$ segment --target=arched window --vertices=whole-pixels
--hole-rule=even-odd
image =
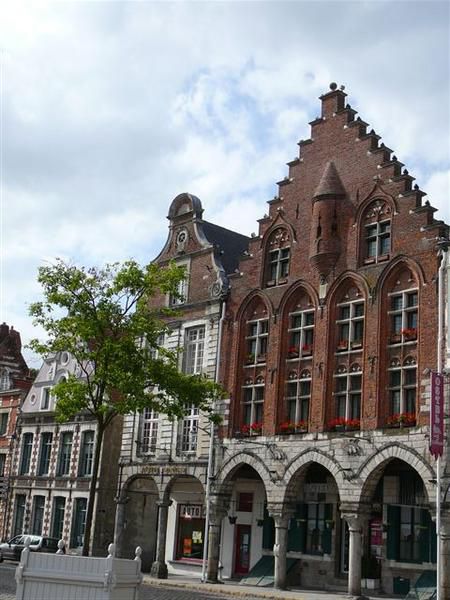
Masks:
[[[290,236],[288,231],[283,228],[277,228],[269,237],[266,248],[266,273],[265,282],[267,286],[273,286],[288,282],[286,281],[289,274],[290,260]]]
[[[315,308],[309,296],[304,292],[299,298],[289,315],[288,326],[288,346],[287,359],[295,359],[311,357],[313,350],[315,315]]]
[[[261,433],[263,424],[264,389],[265,385],[264,378],[261,375],[254,380],[250,378],[245,380],[243,388],[242,413],[243,431],[246,432]]]
[[[389,374],[389,405],[390,413],[388,419],[388,424],[393,425],[400,423],[407,425],[414,425],[416,416],[417,375],[417,368],[416,359],[412,356],[407,356],[402,363],[399,358],[393,358],[390,363],[388,370]]]
[[[286,385],[286,398],[288,422],[293,429],[300,430],[307,430],[308,426],[310,401],[311,395],[311,371],[308,369],[304,369],[299,373],[293,370],[289,373]]]
[[[339,365],[335,372],[334,379],[334,387],[335,415],[336,419],[344,419],[346,423],[353,422],[352,424],[359,427],[359,421],[361,413],[362,375],[361,366],[357,363],[353,363],[348,369],[346,365]]]
[[[374,202],[368,207],[363,216],[361,236],[362,238],[362,249],[363,263],[368,264],[376,263],[388,259],[391,251],[391,206],[386,202],[379,199]]]
[[[389,295],[390,335],[390,344],[404,344],[415,343],[417,339],[418,327],[418,292],[417,288],[412,288],[404,290],[394,291]]]
[[[349,352],[353,350],[361,350],[364,340],[364,321],[365,305],[363,296],[359,289],[355,287],[350,287],[337,304],[336,309],[336,325],[337,329],[336,333],[337,337],[337,341],[336,348],[338,352]]]

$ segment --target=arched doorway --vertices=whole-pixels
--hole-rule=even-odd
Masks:
[[[240,463],[227,478],[225,485],[229,499],[228,517],[223,520],[220,560],[222,567],[222,578],[241,578],[246,576],[262,557],[265,547],[272,549],[274,544],[268,538],[268,526],[270,526],[266,505],[266,492],[264,483],[258,472],[250,465]]]
[[[124,494],[127,498],[125,509],[125,518],[120,546],[120,555],[125,558],[134,558],[136,546],[142,547],[142,572],[149,572],[155,556],[159,493],[153,479],[146,477],[138,477],[131,480],[126,484]]]
[[[285,509],[290,515],[287,538],[287,558],[292,566],[288,573],[288,584],[311,588],[324,588],[337,583],[336,578],[340,575],[345,576],[348,562],[348,529],[339,512],[339,491],[335,478],[329,470],[319,463],[311,462],[299,468],[292,477],[287,486],[285,500]]]

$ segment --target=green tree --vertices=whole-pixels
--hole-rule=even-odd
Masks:
[[[88,556],[91,536],[91,528],[103,437],[106,429],[115,417],[150,407],[173,418],[181,418],[187,405],[194,405],[208,414],[212,422],[218,418],[213,412],[214,401],[223,395],[222,388],[204,376],[183,374],[178,370],[179,353],[158,347],[158,339],[167,329],[167,320],[177,312],[166,306],[164,300],[166,294],[177,295],[177,286],[185,275],[184,268],[171,264],[163,268],[153,263],[143,269],[133,260],[90,269],[69,265],[58,258],[54,265],[41,267],[37,277],[43,291],[43,300],[32,304],[29,311],[35,325],[42,326],[48,337],[46,341],[32,340],[29,346],[43,357],[59,351],[67,351],[72,354],[82,374],[78,376],[72,375],[57,384],[53,390],[56,400],[56,419],[63,423],[81,412],[91,413],[97,423],[93,468],[87,508],[83,555]]]

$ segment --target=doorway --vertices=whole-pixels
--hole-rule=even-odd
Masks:
[[[244,575],[249,572],[250,558],[251,530],[251,525],[236,525],[235,542],[235,560],[234,571],[236,575]]]

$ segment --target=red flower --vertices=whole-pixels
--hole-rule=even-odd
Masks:
[[[256,422],[255,422],[250,425],[250,429],[253,433],[254,432],[260,433],[262,430],[262,423]]]

